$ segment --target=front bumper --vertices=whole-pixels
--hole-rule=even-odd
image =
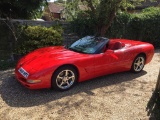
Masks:
[[[45,84],[43,81],[43,79],[41,82],[37,83],[28,83],[26,78],[24,78],[19,72],[17,67],[15,70],[15,76],[18,81],[24,86],[29,89],[39,89],[46,88],[50,88],[50,85]]]

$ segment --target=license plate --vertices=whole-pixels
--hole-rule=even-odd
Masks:
[[[29,74],[28,72],[21,67],[21,68],[18,69],[19,72],[23,77],[28,78]]]

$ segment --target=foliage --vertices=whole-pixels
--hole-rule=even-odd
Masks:
[[[108,30],[105,36],[106,36],[109,38],[123,38],[136,40],[140,40],[152,43],[155,47],[159,47],[160,49],[160,37],[159,33],[160,29],[160,8],[151,7],[151,8],[144,9],[142,13],[136,14],[130,14],[126,12],[119,12],[113,22],[111,26]],[[83,36],[90,35],[94,35],[95,33],[95,26],[96,28],[95,21],[89,17],[88,18],[88,14],[80,14],[79,19],[76,19],[72,22],[71,23],[73,31],[77,33],[78,35]],[[85,17],[81,17],[84,15],[86,15]]]
[[[83,5],[87,7],[86,11],[84,11],[84,15],[86,14],[90,14],[87,16],[87,20],[92,20],[89,22],[94,22],[94,28],[96,31],[96,35],[101,36],[105,36],[105,34],[111,25],[111,24],[116,16],[117,12],[120,10],[127,10],[127,8],[133,8],[137,5],[141,4],[142,1],[145,1],[143,0],[133,0],[135,1],[127,0],[79,0],[82,4]],[[75,19],[73,20],[78,21],[78,19],[82,19],[83,18],[79,18],[79,14],[82,14],[78,12],[76,13],[78,13],[76,17],[73,18]]]
[[[160,8],[156,8],[153,7],[149,8],[146,9],[142,11],[144,12],[138,14],[134,14],[122,13],[118,15],[112,25],[112,26],[107,33],[107,36],[109,36],[113,38],[125,38],[137,40],[140,40],[152,43],[156,47],[160,47],[160,34],[159,36],[160,26]]]
[[[107,31],[115,17],[116,17],[116,14],[118,10],[123,8],[126,9],[129,7],[133,7],[137,2],[137,4],[144,0],[135,0],[131,2],[130,0],[81,0],[82,2],[86,2],[88,7],[90,11],[90,15],[91,19],[95,19],[96,23],[95,21],[96,34],[99,36],[105,36],[106,31]]]
[[[135,6],[140,4],[143,0],[122,0],[65,0],[67,1],[62,3],[65,4],[65,15],[68,21],[69,19],[69,21],[73,20],[73,23],[76,22],[80,23],[82,25],[81,23],[85,23],[83,24],[86,25],[86,23],[94,23],[94,25],[92,25],[96,31],[96,35],[100,36],[104,36],[106,32],[110,26],[114,19],[118,10],[120,9],[127,10],[127,8],[134,8]],[[85,18],[81,18],[81,16],[86,16],[87,13],[87,21],[83,22],[83,19],[85,19]],[[85,27],[81,27],[84,31],[85,29]],[[60,0],[56,1],[59,2],[63,2]],[[82,15],[83,14],[85,15]],[[83,36],[83,33],[82,34]]]
[[[91,18],[89,13],[85,12],[84,14],[84,12],[80,12],[78,15],[77,19],[75,19],[72,21],[71,22],[71,27],[72,31],[76,33],[81,37],[88,35],[94,35],[96,33],[95,28],[96,27],[95,24],[95,20]]]
[[[60,26],[54,26],[49,28],[40,26],[22,26],[20,30],[22,30],[22,32],[20,38],[18,40],[18,45],[16,50],[15,51],[16,53],[21,54],[25,54],[33,50],[41,47],[57,45],[61,45],[62,43],[62,27]]]
[[[63,3],[64,5],[65,1],[63,0],[57,0],[53,3]]]
[[[37,18],[37,15],[38,17],[41,12],[42,14],[42,5],[43,7],[46,3],[46,0],[1,0],[0,3],[0,16],[1,18],[5,18],[9,17],[7,18],[22,19],[26,19]]]
[[[83,4],[79,1],[81,0],[68,0],[64,3],[65,5],[65,16],[67,21],[70,21],[77,17],[78,13],[81,12],[80,5],[81,5]]]

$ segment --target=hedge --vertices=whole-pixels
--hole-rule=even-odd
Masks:
[[[106,35],[106,37],[111,38],[123,38],[128,39],[145,41],[151,43],[156,47],[160,48],[160,8],[152,7],[150,8],[144,9],[141,13],[137,13],[131,14],[126,12],[122,12],[118,13],[111,26],[107,32]],[[90,24],[95,22],[94,21],[94,20],[89,17],[82,17],[82,15],[81,14],[78,18],[71,22],[73,31],[82,36],[84,36],[90,34],[94,35],[95,33],[95,24]]]
[[[25,54],[38,48],[44,47],[47,46],[53,46],[62,45],[62,33],[63,31],[61,26],[54,26],[47,28],[48,27],[38,26],[21,26],[19,30],[20,33],[21,31],[21,34],[19,38],[18,37],[18,41],[15,51],[16,54]]]
[[[151,7],[153,8],[148,8],[143,10],[142,13],[136,14],[121,13],[119,14],[118,15],[112,24],[112,25],[107,33],[107,36],[114,38],[125,38],[129,39],[145,41],[151,43],[156,47],[160,47],[160,32],[159,34],[160,28],[160,8],[159,8]]]

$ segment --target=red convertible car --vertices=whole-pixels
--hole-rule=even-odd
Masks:
[[[38,49],[28,54],[19,60],[15,70],[17,80],[21,83],[26,87],[30,89],[52,88],[63,91],[67,90],[74,86],[76,82],[80,82],[88,80],[96,77],[123,71],[131,71],[135,73],[141,72],[145,64],[150,62],[154,54],[154,49],[153,45],[145,42],[136,41],[121,39],[109,39],[102,37],[87,36],[75,42],[68,48],[62,46],[48,47]]]

